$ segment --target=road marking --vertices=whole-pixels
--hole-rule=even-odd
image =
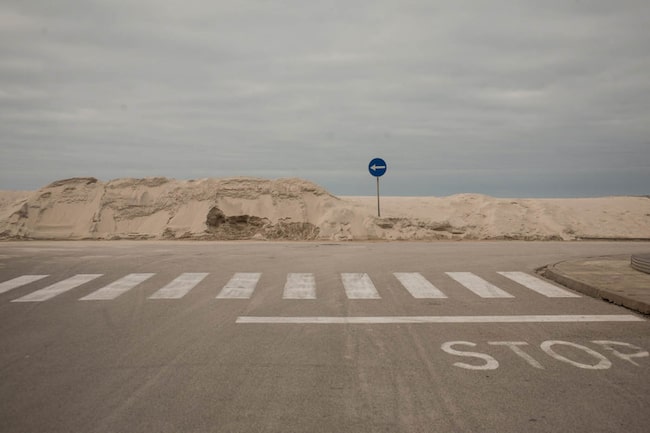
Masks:
[[[557,361],[568,364],[578,368],[592,370],[607,370],[613,367],[613,363],[604,355],[586,346],[567,341],[557,340],[548,340],[540,343],[540,348],[547,355]],[[493,370],[499,368],[499,362],[492,356],[486,353],[459,350],[453,346],[468,346],[474,348],[478,345],[470,341],[450,341],[442,344],[440,349],[451,355],[468,358],[475,358],[471,364],[459,362],[452,363],[456,367],[471,370]],[[643,367],[638,363],[630,358],[642,358],[650,356],[644,349],[625,342],[595,340],[591,343],[598,344],[611,351],[613,355],[630,363],[636,367]],[[492,341],[486,343],[491,346],[505,346],[509,348],[517,355],[526,361],[528,365],[536,369],[545,370],[544,366],[520,347],[529,346],[527,341]],[[554,350],[553,346],[564,346],[561,354]],[[623,347],[624,353],[619,352],[611,346]],[[557,367],[557,362],[550,368]],[[584,362],[591,359],[591,362]]]
[[[45,301],[97,278],[102,276],[104,274],[78,274],[74,276],[36,291],[17,299],[12,300],[12,302],[38,302]]]
[[[576,294],[560,288],[540,279],[523,272],[498,272],[498,274],[502,275],[544,296],[554,298],[575,298],[580,296]]]
[[[482,298],[513,298],[513,296],[470,272],[446,272],[446,274],[459,283]]]
[[[153,276],[155,273],[133,273],[135,274],[130,274],[96,291],[79,299],[80,300],[112,300]]]
[[[611,352],[615,356],[621,359],[629,362],[637,367],[641,366],[636,362],[631,359],[636,358],[649,357],[650,353],[637,346],[628,343],[615,341],[601,340],[595,340],[591,342],[602,346],[607,350]],[[624,353],[620,352],[611,346],[622,346],[631,349],[637,351],[633,353]]]
[[[448,297],[427,280],[419,273],[395,273],[393,274],[414,298],[421,299],[429,298],[438,299],[446,298]]]
[[[461,345],[476,347],[476,343],[465,341],[449,341],[451,342],[446,342],[441,345],[441,349],[445,352],[452,355],[463,357],[479,358],[486,362],[482,365],[476,365],[459,362],[453,363],[454,366],[470,370],[496,370],[499,366],[498,361],[490,355],[478,352],[462,351],[453,348],[452,346]]]
[[[284,288],[283,299],[316,299],[316,289],[315,278],[312,273],[289,273],[287,276],[287,280]]]
[[[488,342],[489,345],[498,346],[505,346],[509,347],[512,351],[527,362],[531,366],[538,369],[544,369],[544,367],[536,360],[531,356],[522,350],[519,346],[525,346],[529,344],[525,342],[501,341],[497,341],[495,342]]]
[[[521,315],[499,316],[367,316],[349,317],[327,316],[301,317],[297,316],[289,317],[277,317],[241,316],[237,318],[236,323],[241,324],[405,324],[428,323],[558,323],[603,322],[634,322],[645,321],[645,319],[631,315]]]
[[[184,296],[193,288],[203,280],[209,273],[183,273],[164,287],[160,289],[150,296],[149,299],[178,299]]]
[[[261,276],[261,273],[236,273],[223,288],[216,298],[221,299],[249,299],[252,295]]]
[[[612,364],[605,356],[585,346],[570,342],[555,340],[548,341],[544,341],[540,346],[542,350],[552,357],[558,360],[569,364],[579,368],[593,370],[603,370],[611,368]],[[560,345],[572,347],[583,351],[590,355],[599,362],[596,364],[586,364],[578,362],[559,354],[551,348],[555,345]]]
[[[364,273],[342,273],[341,276],[347,297],[350,299],[379,299],[381,298],[368,274]]]
[[[7,292],[15,288],[23,286],[42,279],[49,275],[22,275],[24,276],[17,277],[11,280],[6,281],[0,284],[0,294]]]

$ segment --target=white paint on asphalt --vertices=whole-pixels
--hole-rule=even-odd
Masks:
[[[495,286],[474,274],[469,272],[446,272],[446,274],[459,283],[482,298],[512,298],[512,295]]]
[[[438,299],[447,298],[447,296],[427,280],[419,273],[395,273],[393,274],[413,297],[419,299]]]
[[[155,275],[154,273],[133,273],[135,274],[130,274],[80,299],[81,300],[110,300],[114,299]]]
[[[284,288],[283,299],[316,299],[316,286],[314,274],[310,273],[289,273],[287,276],[287,280]]]
[[[499,274],[516,282],[544,296],[552,298],[575,298],[580,297],[579,295],[560,288],[545,281],[530,275],[523,272],[498,272]]]
[[[261,276],[261,273],[236,273],[222,289],[216,298],[221,299],[249,299],[252,295]]]
[[[549,340],[541,343],[540,347],[545,354],[554,359],[580,369],[597,370],[606,370],[612,367],[612,362],[604,355],[583,345],[561,340]],[[475,343],[468,341],[452,341],[441,344],[441,349],[451,355],[482,360],[482,364],[475,361],[470,364],[457,362],[453,366],[470,370],[492,370],[499,367],[499,362],[492,356],[486,353],[471,351],[473,352],[459,350],[453,346],[461,346],[478,347]],[[649,356],[648,352],[641,348],[628,343],[616,341],[595,340],[591,342],[597,344],[610,351],[616,356],[638,367],[641,366],[630,358],[644,358]],[[539,362],[530,355],[522,350],[520,346],[528,346],[526,341],[495,341],[486,343],[491,346],[507,346],[516,354],[523,359],[532,367],[538,369],[545,369]],[[625,348],[625,353],[620,352],[612,347]],[[560,346],[561,355],[553,346]],[[589,363],[584,362],[590,358],[595,361]]]
[[[183,273],[164,287],[160,289],[150,296],[149,299],[179,299],[186,295],[189,291],[202,281],[209,273]]]
[[[49,275],[23,275],[10,280],[4,282],[0,284],[0,294],[7,292],[11,290],[31,283],[42,279],[47,277]]]
[[[36,291],[17,299],[12,300],[12,302],[40,302],[45,301],[67,291],[68,291],[102,276],[104,274],[78,274],[74,276]]]
[[[447,353],[456,356],[476,358],[483,360],[486,363],[477,365],[475,364],[470,364],[459,362],[454,363],[453,366],[471,370],[494,370],[498,368],[499,364],[497,360],[488,354],[478,352],[462,351],[454,349],[452,346],[462,345],[472,347],[476,347],[476,343],[465,341],[452,341],[450,342],[446,342],[441,345],[441,349]]]
[[[612,364],[605,356],[585,346],[570,342],[555,340],[548,341],[544,341],[540,346],[542,350],[552,357],[558,360],[569,364],[579,368],[593,370],[602,370],[611,368]],[[598,361],[596,364],[586,364],[575,361],[565,356],[559,354],[552,348],[557,345],[575,348],[583,351],[594,358]]]
[[[535,368],[540,369],[545,369],[540,363],[527,353],[522,350],[519,346],[525,346],[529,344],[526,342],[500,341],[495,342],[488,342],[489,345],[498,346],[505,346],[509,348],[517,355],[526,361],[530,365]]]
[[[346,294],[349,299],[379,299],[381,298],[368,274],[364,273],[342,273],[341,276]]]
[[[499,316],[364,316],[350,317],[328,316],[272,316],[268,317],[254,316],[241,316],[237,318],[236,323],[241,324],[406,324],[429,323],[573,323],[596,322],[637,322],[645,320],[634,315],[627,315],[521,315]]]
[[[611,352],[615,356],[623,360],[627,361],[636,366],[640,365],[636,362],[631,359],[633,358],[640,358],[649,357],[650,353],[639,347],[628,343],[615,341],[603,340],[594,340],[593,343],[603,346],[607,350]],[[632,349],[637,352],[631,353],[624,353],[620,352],[612,346],[621,346],[628,349]]]

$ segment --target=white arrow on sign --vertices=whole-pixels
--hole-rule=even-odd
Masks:
[[[376,171],[378,169],[385,169],[386,167],[387,166],[382,166],[372,165],[370,168],[374,171]]]

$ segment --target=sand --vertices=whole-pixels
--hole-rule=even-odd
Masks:
[[[37,191],[0,191],[0,239],[174,239],[343,240],[479,240],[502,239],[539,240],[615,239],[650,239],[650,198],[625,196],[569,199],[516,199],[496,198],[478,194],[462,194],[445,197],[381,197],[382,216],[378,219],[376,197],[336,197],[317,185],[301,179],[285,179],[269,180],[253,178],[178,180],[164,178],[122,179],[102,182],[94,178],[75,178],[55,182]]]

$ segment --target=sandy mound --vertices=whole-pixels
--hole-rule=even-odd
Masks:
[[[646,197],[612,197],[569,199],[504,199],[475,194],[460,194],[447,197],[392,197],[382,198],[382,218],[376,220],[375,236],[384,239],[497,239],[542,240],[608,239],[650,239],[650,199]],[[348,197],[347,201],[367,208],[376,207],[376,197]]]
[[[335,197],[317,185],[300,179],[267,180],[252,178],[208,179],[181,181],[163,178],[119,179],[105,183],[93,178],[75,178],[55,182],[36,192],[0,191],[0,239],[233,239],[348,240],[388,239],[395,240],[474,239],[516,239],[537,240],[594,238],[615,239],[650,239],[650,199],[643,197],[613,197],[582,199],[500,199],[474,194],[464,194],[441,198],[431,197],[382,197],[382,218],[376,218],[376,197]]]

